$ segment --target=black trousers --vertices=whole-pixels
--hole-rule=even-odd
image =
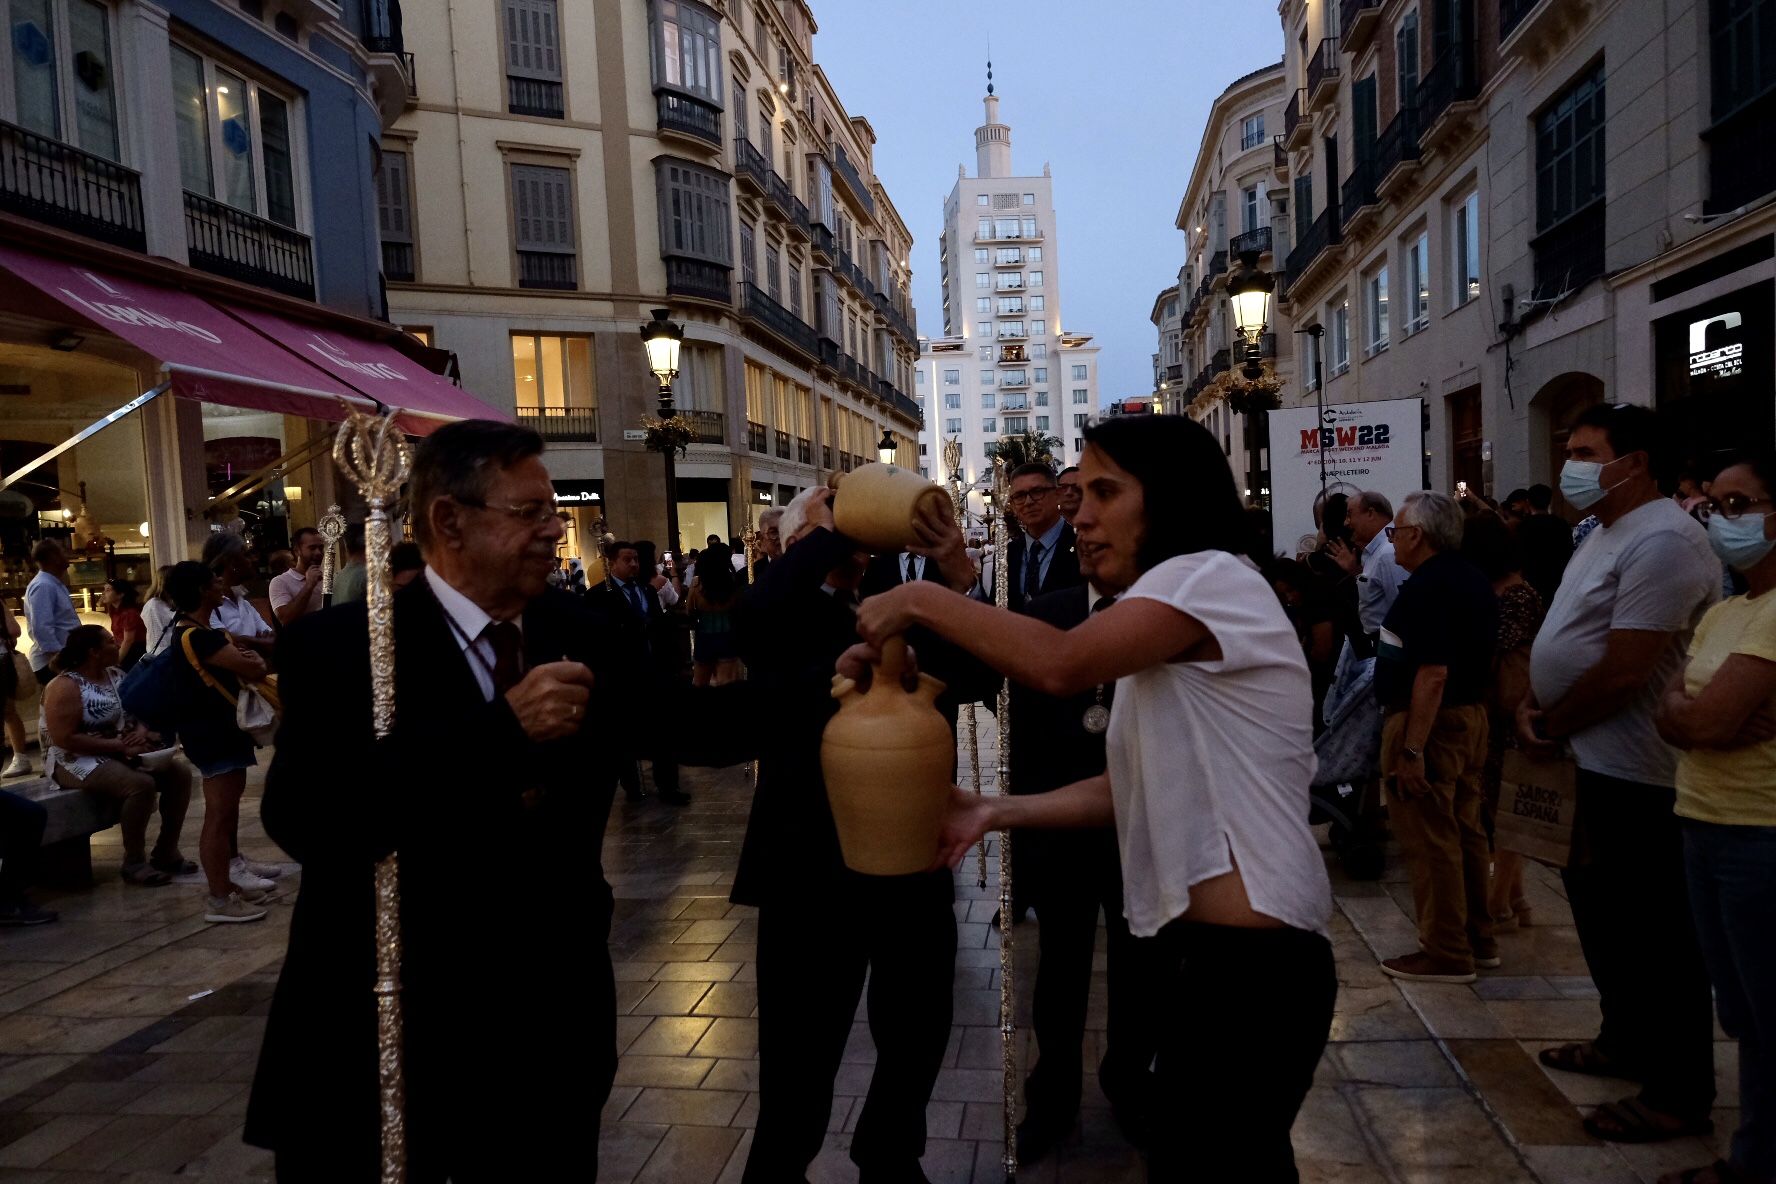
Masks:
[[[1034,981],[1032,1023],[1040,1056],[1025,1086],[1029,1116],[1040,1121],[1068,1121],[1079,1109],[1083,1072],[1083,1045],[1100,909],[1105,919],[1108,1010],[1105,1055],[1099,1067],[1101,1085],[1112,1101],[1139,1103],[1148,1090],[1157,1043],[1154,977],[1142,958],[1152,956],[1152,943],[1132,937],[1123,914],[1120,861],[1113,830],[1019,831],[1012,838],[1016,877],[1026,885],[1027,898],[1036,908],[1040,954]]]
[[[654,758],[651,762],[653,777],[656,790],[670,793],[680,791],[678,763],[664,758]],[[640,763],[631,759],[619,762],[619,783],[625,794],[632,799],[642,797]]]
[[[1655,1109],[1688,1117],[1707,1115],[1714,1099],[1712,995],[1690,907],[1679,821],[1673,812],[1674,789],[1631,782],[1580,769],[1578,773],[1572,866],[1562,873],[1583,953],[1601,997],[1602,1025],[1596,1043],[1604,1055],[1631,1068],[1643,1085],[1640,1100]]]
[[[1160,1036],[1148,1171],[1149,1182],[1240,1181],[1252,1184],[1296,1184],[1298,1177],[1289,1134],[1327,1043],[1337,986],[1330,943],[1318,934],[1296,929],[1247,929],[1173,921],[1155,937],[1167,1005],[1156,1017]]]
[[[926,1110],[949,1042],[957,935],[948,870],[905,877],[871,877],[847,873],[828,890],[809,885],[795,899],[772,899],[760,907],[758,951],[760,1110],[743,1180],[746,1184],[784,1184],[801,1180],[823,1144],[832,1107],[834,1084],[868,974],[868,1023],[877,1054],[872,1082],[852,1140],[851,1159],[861,1166],[902,1169],[914,1166],[926,1148]]]
[[[44,807],[17,794],[0,791],[0,908],[13,908],[20,904],[35,872],[41,841],[46,828],[47,812]]]

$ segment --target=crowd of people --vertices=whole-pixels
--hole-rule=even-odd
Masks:
[[[922,517],[905,551],[873,554],[838,532],[825,486],[765,515],[755,563],[717,537],[682,558],[642,540],[605,539],[594,580],[556,558],[563,534],[538,436],[522,427],[473,421],[441,428],[418,448],[410,492],[415,543],[395,559],[396,729],[380,742],[371,727],[363,563],[348,536],[344,604],[323,607],[319,538],[299,531],[262,617],[239,588],[254,562],[232,535],[165,571],[140,611],[119,588],[112,630],[62,621],[55,554],[43,548],[27,614],[43,667],[45,757],[53,779],[121,802],[126,881],[147,886],[190,871],[178,844],[191,782],[167,756],[174,735],[201,777],[206,812],[198,849],[212,920],[255,920],[278,887],[239,855],[233,832],[254,747],[232,704],[275,669],[284,713],[261,812],[269,836],[303,866],[303,883],[249,1110],[247,1139],[276,1151],[280,1181],[369,1179],[378,1146],[370,885],[377,858],[401,853],[409,1173],[415,1180],[596,1172],[583,1127],[616,1078],[610,892],[597,865],[611,798],[641,796],[644,761],[661,802],[683,805],[679,765],[759,764],[732,900],[758,908],[759,1112],[743,1180],[763,1184],[802,1179],[825,1138],[837,1072],[861,1001],[878,1055],[849,1151],[865,1183],[920,1181],[926,1112],[949,1041],[957,940],[951,867],[989,831],[1013,831],[1019,915],[1036,913],[1035,1047],[1016,1144],[1026,1164],[1048,1157],[1078,1119],[1097,919],[1107,924],[1108,1029],[1097,1075],[1122,1131],[1147,1153],[1149,1179],[1296,1179],[1290,1131],[1325,1048],[1335,1002],[1329,874],[1311,822],[1329,818],[1348,872],[1378,875],[1381,837],[1392,833],[1410,876],[1419,942],[1381,962],[1397,980],[1461,984],[1504,965],[1498,931],[1535,922],[1523,859],[1499,842],[1499,805],[1513,760],[1574,761],[1573,842],[1561,874],[1604,1015],[1597,1037],[1541,1052],[1550,1070],[1631,1079],[1640,1090],[1585,1118],[1597,1139],[1649,1142],[1711,1130],[1713,1007],[1740,1045],[1742,1123],[1728,1160],[1671,1176],[1675,1184],[1776,1180],[1776,986],[1761,938],[1776,910],[1776,508],[1770,455],[1730,458],[1662,493],[1665,442],[1654,411],[1605,405],[1577,418],[1558,487],[1571,524],[1543,485],[1492,502],[1468,491],[1354,491],[1320,498],[1314,548],[1280,557],[1203,427],[1171,416],[1092,425],[1078,468],[1021,465],[1008,475],[1005,611],[989,559],[939,510]],[[885,642],[900,635],[946,688],[937,705],[949,720],[1011,683],[1010,796],[955,795],[933,868],[907,876],[862,876],[844,866],[819,761],[834,672],[866,683]],[[131,715],[133,671],[180,652],[205,688],[166,720]],[[451,1033],[516,987],[503,1040],[464,1044]],[[569,1080],[583,1089],[485,1093],[485,1081]],[[0,920],[41,917],[6,878]],[[314,785],[340,780],[361,808],[342,813]],[[465,859],[502,872],[504,893],[460,872]],[[465,929],[493,944],[463,960]]]

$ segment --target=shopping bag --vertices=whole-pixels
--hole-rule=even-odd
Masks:
[[[1505,751],[1495,825],[1495,844],[1502,849],[1514,851],[1555,867],[1566,867],[1569,861],[1576,808],[1575,765],[1570,757],[1541,758],[1516,748]]]

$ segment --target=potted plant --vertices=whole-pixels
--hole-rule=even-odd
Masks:
[[[1276,409],[1280,404],[1281,380],[1272,372],[1267,372],[1258,379],[1239,381],[1229,385],[1227,399],[1230,410],[1240,415],[1251,415]]]
[[[695,438],[695,430],[688,419],[676,414],[663,418],[647,415],[642,416],[642,424],[646,432],[645,445],[648,450],[664,453],[671,451],[681,457],[686,454],[689,445]]]

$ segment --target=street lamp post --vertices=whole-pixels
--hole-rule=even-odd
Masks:
[[[881,439],[877,445],[878,460],[885,465],[890,465],[894,463],[897,450],[897,446],[891,432],[885,428]]]
[[[1327,473],[1325,412],[1324,397],[1324,375],[1321,364],[1321,342],[1325,327],[1317,324],[1296,332],[1310,336],[1313,342],[1313,371],[1316,395],[1316,429],[1318,433],[1320,458],[1319,463],[1322,488],[1322,503],[1326,493],[1328,482]]]
[[[1241,252],[1241,270],[1229,280],[1228,291],[1236,326],[1245,343],[1242,373],[1248,380],[1255,380],[1262,376],[1261,352],[1263,336],[1267,330],[1271,299],[1275,284],[1274,276],[1257,268],[1258,251]]]
[[[683,327],[668,320],[669,309],[658,308],[651,310],[652,320],[639,328],[648,359],[649,368],[659,383],[658,402],[658,418],[669,421],[675,414],[672,385],[678,371]],[[680,553],[679,520],[676,487],[676,448],[669,443],[661,450],[664,458],[665,500],[668,548],[675,554]]]

